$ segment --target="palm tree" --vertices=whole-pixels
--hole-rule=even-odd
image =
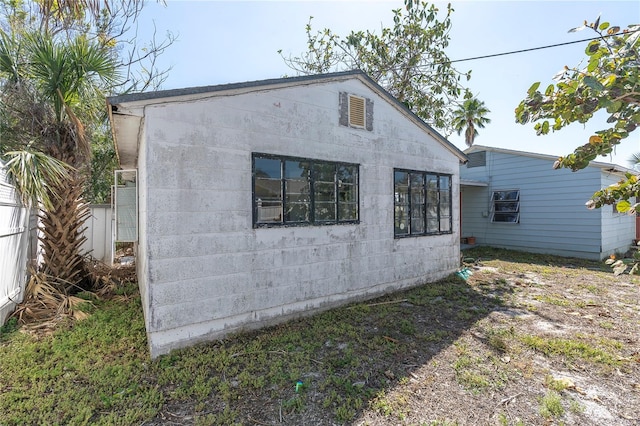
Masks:
[[[3,31],[0,35],[0,74],[2,85],[0,95],[4,105],[2,113],[3,126],[14,146],[28,146],[67,165],[67,172],[54,178],[46,172],[41,172],[44,182],[42,186],[48,194],[48,202],[41,205],[41,218],[43,257],[43,272],[55,277],[69,287],[78,285],[85,275],[81,246],[83,242],[82,227],[88,216],[88,209],[82,198],[84,170],[89,160],[89,136],[83,122],[94,122],[102,108],[95,108],[95,100],[102,98],[100,89],[112,85],[117,77],[115,58],[108,49],[81,36],[71,39],[57,39],[47,34],[23,35],[19,44]],[[17,167],[14,173],[14,181],[30,181],[20,174],[30,169]],[[27,199],[33,197],[34,186],[25,186]]]
[[[486,123],[487,124],[491,122],[491,120],[485,116],[491,112],[485,106],[483,102],[475,98],[470,98],[465,100],[463,104],[453,113],[453,119],[452,126],[459,136],[465,130],[465,141],[468,147],[472,146],[475,139],[478,135],[477,128],[484,128]]]

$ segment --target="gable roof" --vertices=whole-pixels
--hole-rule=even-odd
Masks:
[[[554,162],[560,157],[558,156],[522,151],[493,147],[478,145],[474,145],[464,151],[465,154],[470,154],[476,152],[493,152],[527,157],[548,160]],[[611,163],[591,161],[588,167],[596,167],[608,172],[624,174],[628,172],[634,174],[638,174],[638,172],[631,169],[627,168]]]
[[[357,79],[379,95],[460,159],[463,163],[467,161],[466,155],[437,131],[430,126],[363,72],[359,70],[322,74],[263,80],[248,82],[197,87],[128,94],[110,97],[106,99],[116,150],[121,167],[135,167],[138,153],[138,141],[144,116],[144,107],[151,105],[189,100],[195,100],[214,96],[240,94],[263,90],[309,85],[328,82],[336,82]]]

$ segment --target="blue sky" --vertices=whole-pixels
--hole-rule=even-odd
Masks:
[[[330,28],[334,33],[344,36],[352,30],[370,30],[379,32],[382,26],[391,26],[392,10],[403,6],[403,1],[188,1],[168,0],[166,6],[153,2],[147,3],[138,25],[140,42],[149,39],[154,27],[159,37],[171,32],[179,38],[160,59],[160,68],[173,67],[162,89],[169,89],[269,79],[293,74],[277,52],[282,49],[284,55],[298,55],[306,50],[305,26],[312,15],[314,29]],[[574,33],[566,32],[571,28],[580,26],[584,20],[593,21],[600,15],[602,20],[623,27],[640,22],[640,2],[636,0],[609,1],[453,1],[451,41],[447,53],[451,61],[586,39],[596,34],[588,30]],[[532,125],[516,125],[513,111],[533,82],[540,81],[544,88],[564,65],[576,66],[584,59],[585,42],[571,45],[491,58],[460,62],[455,65],[461,71],[472,70],[472,79],[466,84],[491,111],[489,118],[493,121],[481,130],[475,144],[556,155],[566,155],[579,145],[587,142],[589,136],[605,125],[606,114],[596,115],[587,125],[575,124],[552,134],[537,137]],[[616,154],[610,157],[599,157],[596,161],[611,162],[628,167],[628,159],[632,153],[640,152],[640,132],[636,131],[618,147]],[[453,134],[449,138],[458,148],[465,149],[463,137]],[[434,1],[444,11],[448,2]]]

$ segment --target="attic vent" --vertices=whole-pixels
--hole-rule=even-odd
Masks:
[[[361,129],[365,129],[369,131],[373,131],[373,100],[363,97],[354,95],[344,92],[340,92],[339,97],[339,124],[343,126]]]
[[[365,99],[357,96],[349,95],[349,122],[350,126],[362,128],[366,127],[365,126]]]
[[[480,167],[487,165],[486,164],[486,151],[479,151],[481,152],[476,152],[467,154],[468,160],[467,164],[467,168]]]

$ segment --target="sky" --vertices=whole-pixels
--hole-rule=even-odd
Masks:
[[[392,27],[392,10],[403,7],[403,1],[302,1],[219,1],[167,0],[147,3],[138,22],[138,39],[140,43],[151,38],[154,31],[159,39],[169,31],[178,39],[160,58],[158,64],[160,69],[172,68],[161,89],[171,89],[253,81],[295,75],[277,51],[281,50],[284,56],[297,56],[306,51],[305,27],[312,15],[313,31],[328,28],[340,36],[347,36],[351,31],[370,30],[380,34],[381,27]],[[569,34],[569,29],[582,25],[583,21],[593,22],[600,16],[602,20],[621,27],[640,23],[640,0],[610,1],[512,1],[455,0],[450,2],[453,6],[451,40],[446,52],[449,58],[454,61],[588,39],[597,35],[589,29]],[[462,73],[472,69],[472,79],[465,84],[490,110],[491,123],[479,132],[474,144],[560,156],[570,153],[578,146],[588,142],[588,138],[597,130],[606,128],[606,113],[595,115],[586,125],[575,123],[557,132],[537,137],[532,124],[522,125],[515,122],[514,110],[534,82],[541,82],[541,88],[553,83],[552,77],[566,65],[570,67],[579,65],[585,58],[586,41],[562,46],[488,58],[456,62],[455,67]],[[612,156],[598,157],[596,161],[630,167],[629,158],[640,151],[640,131],[636,131],[619,145]],[[466,148],[463,137],[454,133],[447,138],[462,151]],[[431,1],[444,12],[449,2]]]

